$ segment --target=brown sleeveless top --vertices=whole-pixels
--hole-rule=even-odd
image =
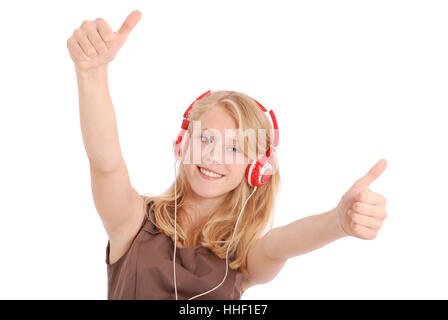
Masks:
[[[142,224],[130,247],[121,258],[112,264],[109,263],[110,242],[108,241],[106,251],[106,258],[108,281],[108,300],[127,299],[176,300],[173,275],[173,263],[174,243],[171,238],[157,229],[154,223],[155,219],[153,209],[148,220],[146,214]],[[214,288],[223,280],[226,270],[226,261],[218,257],[208,248],[200,246],[196,247],[176,248],[176,275],[178,300],[185,300]],[[229,267],[226,279],[217,289],[193,299],[194,300],[239,300],[244,292],[241,287],[243,276],[240,269],[234,270]]]

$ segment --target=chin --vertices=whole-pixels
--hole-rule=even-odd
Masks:
[[[222,192],[218,190],[214,189],[213,190],[209,188],[204,188],[200,186],[196,186],[192,185],[192,189],[197,196],[204,198],[213,198],[218,197],[224,194],[226,192]]]

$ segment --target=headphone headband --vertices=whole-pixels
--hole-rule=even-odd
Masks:
[[[279,133],[277,120],[273,110],[268,111],[264,106],[255,99],[252,98],[257,104],[261,109],[264,112],[268,112],[270,116],[273,125],[274,131],[274,140],[271,144],[271,149],[270,147],[267,153],[267,156],[272,156],[272,155],[275,150],[270,151],[276,147],[278,147],[279,141]],[[189,125],[190,116],[190,112],[195,102],[200,100],[209,93],[212,91],[210,89],[202,94],[192,102],[190,106],[188,107],[183,116],[183,119],[181,127],[183,130],[187,130]],[[233,93],[236,91],[231,91],[229,92]]]

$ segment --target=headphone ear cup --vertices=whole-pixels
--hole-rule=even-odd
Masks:
[[[182,156],[183,150],[188,143],[189,139],[189,135],[187,130],[181,129],[176,139],[173,143],[173,150],[174,156],[176,160],[178,159]]]
[[[184,135],[182,140],[179,145],[179,157],[181,157],[183,156],[185,152],[188,147],[189,141],[190,140],[189,137],[188,131],[186,131],[185,135]]]
[[[173,143],[173,150],[174,156],[176,160],[180,157],[180,145],[182,140],[182,136],[178,136],[178,137]]]
[[[174,141],[173,145],[173,149],[174,155],[176,160],[182,157],[183,154],[188,146],[189,140],[189,135],[187,130],[185,133],[183,131],[182,133],[178,135],[177,139]]]
[[[254,161],[250,164],[249,164],[246,170],[246,179],[249,185],[252,186],[257,186],[257,184],[259,172],[260,163],[258,161]]]
[[[260,180],[262,184],[263,185],[267,183],[267,182],[270,178],[272,174],[272,167],[270,163],[269,162],[264,165],[264,166],[261,170],[261,175]]]
[[[251,163],[246,170],[246,177],[247,181],[250,186],[255,186],[260,187],[267,183],[272,174],[272,170],[271,159],[265,156],[260,159]]]

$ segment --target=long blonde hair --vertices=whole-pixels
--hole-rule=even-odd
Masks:
[[[272,228],[275,202],[280,185],[280,178],[278,161],[275,153],[272,160],[273,174],[265,185],[258,188],[247,203],[238,223],[237,229],[229,250],[229,265],[231,269],[239,269],[247,276],[247,255],[251,246],[268,228]],[[231,239],[238,216],[245,201],[253,190],[243,178],[240,184],[234,189],[228,192],[221,206],[192,230],[191,238],[187,238],[186,233],[182,228],[177,220],[177,241],[182,243],[184,247],[203,246],[208,248],[221,259],[225,259],[227,246]],[[271,142],[271,124],[267,114],[263,112],[253,99],[244,93],[223,90],[212,92],[194,103],[190,116],[190,124],[188,128],[188,133],[191,137],[192,129],[192,121],[199,120],[201,116],[211,108],[218,105],[224,107],[225,111],[236,121],[239,129],[264,129],[266,133],[265,139],[256,134],[256,143],[248,143],[247,137],[238,136],[241,143],[249,148],[256,145],[258,149],[266,151]],[[174,180],[170,187],[160,195],[144,196],[145,211],[147,215],[154,209],[155,222],[159,230],[167,235],[174,241],[174,209],[175,203]],[[185,175],[184,167],[180,164],[176,180],[177,212],[182,208],[188,212],[197,211],[197,209],[186,204],[185,197],[191,190]],[[249,155],[259,154],[245,149],[243,154],[251,160]],[[187,215],[186,219],[192,219]]]

